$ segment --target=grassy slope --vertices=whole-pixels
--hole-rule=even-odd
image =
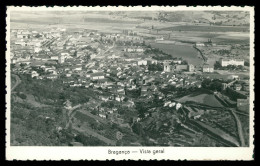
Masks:
[[[180,102],[184,103],[188,101],[191,101],[204,104],[215,107],[223,107],[219,101],[217,100],[213,94],[201,93],[195,92],[189,95],[185,96],[184,96],[178,99],[176,99]]]

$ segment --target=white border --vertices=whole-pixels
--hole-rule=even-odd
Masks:
[[[43,6],[39,7],[29,7],[25,6],[17,7],[9,6],[7,8],[6,27],[7,33],[6,38],[7,44],[6,59],[7,63],[6,70],[6,83],[7,89],[6,99],[7,103],[6,118],[6,160],[62,160],[112,160],[110,159],[121,160],[127,159],[134,160],[164,160],[162,159],[171,160],[253,160],[253,151],[254,147],[253,142],[254,128],[254,100],[255,96],[254,91],[254,37],[255,39],[254,33],[255,27],[254,16],[255,14],[254,7],[239,7],[233,6],[229,7],[213,6],[206,7],[204,6],[190,7],[182,6],[172,7],[168,6],[164,7],[155,6],[149,7],[136,6],[132,7],[122,7],[124,6],[114,7],[110,6],[106,7],[82,7],[84,6],[76,7],[47,7]],[[220,147],[164,147],[165,154],[156,154],[158,155],[149,154],[131,153],[128,155],[115,155],[108,154],[108,150],[122,150],[139,151],[139,149],[152,149],[150,150],[162,149],[162,147],[35,147],[37,146],[32,147],[24,146],[22,147],[10,146],[10,71],[10,11],[25,11],[27,10],[34,11],[44,10],[45,11],[63,11],[67,10],[74,11],[78,11],[82,10],[89,11],[153,11],[157,10],[168,11],[200,11],[204,10],[227,11],[250,11],[250,147],[235,147],[237,148],[230,147],[226,148]]]

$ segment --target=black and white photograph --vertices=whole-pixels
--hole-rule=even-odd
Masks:
[[[237,159],[252,159],[253,150],[254,90],[254,52],[253,48],[254,32],[254,7],[219,7],[214,9],[209,7],[198,8],[194,7],[124,7],[120,8],[56,7],[51,8],[39,7],[24,7],[9,7],[7,11],[7,51],[6,55],[7,75],[6,79],[7,93],[7,148],[18,148],[22,153],[22,148],[35,148],[52,147],[73,149],[80,148],[105,148],[104,153],[109,156],[127,159],[128,155],[136,155],[138,159],[150,153],[151,157],[167,158],[167,151],[184,148],[188,149],[205,148],[233,149],[235,154],[239,149],[246,150],[245,157],[237,154]]]

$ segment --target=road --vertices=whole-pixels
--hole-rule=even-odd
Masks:
[[[102,56],[107,52],[113,48],[115,44],[115,42],[112,43],[114,44],[110,47],[104,52],[103,52],[101,56]]]
[[[236,121],[238,132],[239,137],[240,141],[242,147],[245,147],[245,142],[244,137],[243,130],[241,122],[239,118],[235,112],[234,109],[230,109],[230,111],[233,115]]]
[[[14,86],[12,87],[11,88],[11,92],[14,91],[14,90],[21,82],[20,78],[16,75],[12,75],[15,76],[16,80],[16,82]]]

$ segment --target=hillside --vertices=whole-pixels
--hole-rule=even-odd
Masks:
[[[223,107],[223,105],[217,100],[213,94],[197,91],[198,92],[194,92],[188,95],[182,97],[178,99],[177,100],[177,101],[182,103],[189,102],[194,102],[203,104],[214,107]]]
[[[153,20],[174,23],[174,22],[201,23],[220,25],[249,25],[249,13],[240,11],[236,12],[224,11],[213,11],[215,12],[207,11],[173,11],[169,12],[153,11],[114,11],[116,12],[108,11],[97,11],[93,12],[89,11],[66,11],[61,11],[43,12],[24,11],[22,12],[11,12],[11,20],[16,22],[25,21],[29,23],[35,22],[48,23],[77,23],[94,22],[98,22],[107,23],[105,22],[114,23],[119,23],[117,22],[126,23],[138,24],[146,20]]]
[[[113,15],[120,16],[128,18],[135,18],[151,20],[156,20],[168,22],[184,22],[209,23],[219,25],[248,25],[249,23],[249,13],[240,11],[234,12],[228,11],[222,12],[224,11],[213,11],[215,12],[207,11],[181,11],[163,12],[159,11],[145,12],[141,11],[142,12],[111,12],[108,14]]]

